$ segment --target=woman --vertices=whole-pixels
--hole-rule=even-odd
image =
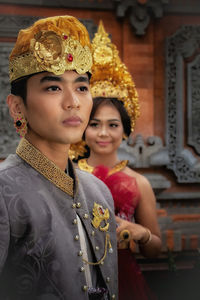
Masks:
[[[120,61],[116,47],[112,44],[101,23],[92,43],[93,47],[93,55],[94,61],[93,74],[91,80],[91,90],[93,97],[93,107],[88,126],[85,132],[85,142],[89,148],[89,157],[78,161],[78,167],[93,174],[103,181],[111,191],[114,201],[117,226],[118,248],[119,284],[119,295],[120,300],[145,300],[154,299],[147,285],[135,260],[133,253],[137,243],[141,253],[146,257],[155,257],[159,254],[161,247],[160,230],[157,222],[155,197],[151,187],[147,179],[127,166],[128,161],[119,161],[117,151],[124,137],[129,136],[134,127],[136,119],[138,115],[138,99],[136,90],[133,81],[124,64]]]

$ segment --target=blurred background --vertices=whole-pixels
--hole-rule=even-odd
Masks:
[[[8,57],[19,30],[32,24],[38,18],[57,15],[72,15],[78,18],[87,28],[92,39],[97,29],[98,24],[101,19],[106,29],[119,51],[120,57],[127,66],[134,79],[139,96],[141,115],[137,122],[135,130],[128,140],[123,142],[119,151],[120,159],[129,159],[129,166],[145,175],[149,180],[155,192],[157,201],[157,214],[162,234],[163,250],[159,258],[152,260],[143,258],[138,255],[138,261],[149,284],[157,296],[159,300],[200,300],[200,294],[200,0],[67,0],[0,0],[0,160],[4,159],[9,154],[14,152],[19,140],[13,127],[6,104],[6,97],[9,93],[8,62]]]

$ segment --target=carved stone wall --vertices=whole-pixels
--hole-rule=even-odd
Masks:
[[[166,46],[166,143],[168,150],[170,163],[166,166],[170,169],[173,170],[177,177],[177,181],[180,182],[189,183],[200,182],[200,161],[199,156],[195,155],[193,151],[194,150],[199,153],[200,128],[200,124],[199,120],[200,116],[200,93],[199,61],[200,39],[200,26],[196,25],[192,26],[187,25],[182,27],[172,36],[167,39]],[[187,119],[184,118],[185,104],[187,104],[186,108],[187,112]],[[188,90],[185,96],[184,89]],[[186,125],[189,130],[185,131]],[[187,75],[185,74],[185,70],[187,70]],[[185,136],[185,132],[187,132],[187,137]],[[188,148],[192,145],[192,149]]]
[[[128,159],[132,168],[147,168],[157,166],[164,166],[173,171],[176,176],[177,182],[182,183],[200,183],[200,89],[200,25],[186,25],[181,27],[171,36],[166,39],[166,85],[165,106],[166,130],[165,134],[166,142],[166,147],[162,146],[164,142],[158,137],[150,137],[144,142],[141,136],[137,136],[133,142],[132,138],[122,144],[118,154]]]
[[[13,44],[9,43],[0,43],[0,158],[4,158],[10,153],[14,153],[16,148],[16,146],[19,140],[19,138],[15,132],[12,122],[11,118],[10,118],[6,102],[7,95],[10,93],[10,87],[8,73],[8,57],[11,50],[13,46]]]
[[[188,77],[187,81],[188,81],[187,105],[188,111],[188,136],[187,143],[195,149],[198,155],[199,154],[200,156],[200,124],[199,126],[200,120],[200,55],[197,55],[196,59],[190,63],[189,63],[187,67]]]
[[[156,19],[162,18],[166,13],[173,14],[191,14],[195,15],[200,13],[200,9],[199,0],[195,0],[191,1],[187,0],[172,0],[174,1],[166,0],[97,0],[61,0],[57,1],[53,0],[0,0],[0,4],[11,4],[16,5],[52,7],[69,8],[87,9],[104,10],[111,10],[116,12],[116,16],[121,19],[128,18],[131,25],[133,29],[134,34],[141,36],[145,34],[148,27],[151,22]]]

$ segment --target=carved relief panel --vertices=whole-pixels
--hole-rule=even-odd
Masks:
[[[197,55],[195,59],[195,60],[188,64],[187,68],[188,76],[188,91],[187,96],[188,118],[188,136],[187,143],[195,149],[198,155],[199,154],[200,156],[200,125],[199,127],[200,119],[200,55]]]
[[[5,157],[10,153],[14,153],[17,144],[19,140],[19,139],[14,129],[11,118],[10,118],[6,102],[7,95],[10,93],[10,87],[8,73],[8,57],[11,50],[13,46],[13,44],[9,43],[0,43],[0,98],[0,158],[4,158]]]
[[[147,143],[141,142],[141,138],[136,137],[134,142],[129,139],[128,143],[123,142],[120,149],[119,154],[129,159],[131,166],[139,168],[157,166],[164,166],[173,171],[176,176],[177,182],[184,183],[196,183],[200,182],[200,95],[200,26],[190,25],[182,27],[172,36],[166,40],[166,94],[165,98],[166,128],[165,137],[166,135],[166,146],[164,147],[162,143],[158,143],[160,137],[149,137]],[[153,144],[148,142],[152,140]]]
[[[167,39],[166,48],[166,132],[166,142],[170,161],[167,167],[172,170],[173,170],[177,177],[177,182],[191,183],[200,182],[200,159],[199,155],[200,131],[200,70],[199,66],[200,56],[200,26],[192,26],[187,25],[180,28],[174,35]],[[186,109],[187,114],[184,113]]]

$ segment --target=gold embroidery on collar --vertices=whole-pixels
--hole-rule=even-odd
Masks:
[[[79,169],[86,171],[90,173],[92,173],[94,169],[95,168],[89,165],[88,164],[86,159],[81,159],[78,161],[78,165]],[[128,160],[123,160],[121,161],[117,164],[109,171],[108,175],[110,175],[122,170],[123,169],[127,166],[128,162]]]
[[[45,156],[37,149],[24,138],[22,138],[16,150],[16,154],[19,156],[36,170],[60,189],[66,193],[71,196],[73,196],[73,179],[70,177]]]

